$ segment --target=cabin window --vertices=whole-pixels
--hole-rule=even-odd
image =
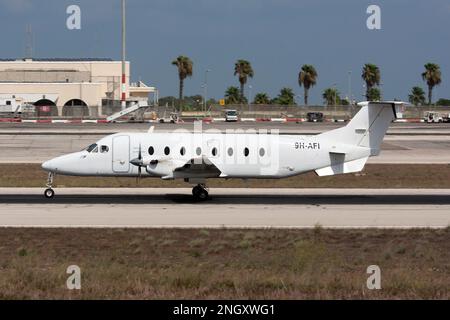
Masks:
[[[167,155],[171,154],[170,153],[170,149],[167,145],[164,150],[164,154]]]
[[[90,153],[91,152],[96,152],[98,151],[97,145],[98,144],[92,144],[86,148],[86,151]],[[95,151],[93,150],[97,150],[97,151]]]
[[[154,150],[153,146],[150,146],[148,150],[149,155],[153,155],[154,154]]]
[[[102,153],[107,153],[109,151],[109,147],[105,145],[102,145],[100,151]]]
[[[265,149],[264,148],[260,148],[259,150],[259,154],[262,158],[265,154]]]
[[[196,151],[197,156],[200,156],[202,152],[201,148],[199,146],[198,148],[197,146]]]
[[[233,148],[229,147],[231,148],[228,148],[227,152],[229,156],[232,156],[233,154]]]
[[[185,147],[181,147],[180,152],[181,155],[184,156],[186,152]]]
[[[215,147],[213,147],[211,151],[212,156],[216,156],[217,154],[217,148]]]
[[[6,103],[6,105],[11,105],[11,101],[7,100]]]
[[[249,154],[249,150],[246,146],[246,148],[244,148],[244,154],[246,158]]]

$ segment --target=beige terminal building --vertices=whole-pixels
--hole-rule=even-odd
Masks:
[[[14,99],[26,104],[34,104],[37,116],[75,116],[94,117],[110,115],[120,109],[120,100],[122,91],[121,80],[122,69],[121,61],[114,61],[110,59],[0,59],[0,99]],[[149,86],[140,81],[136,83],[130,83],[130,63],[126,61],[126,78],[125,93],[128,105],[134,102],[145,100],[150,103],[157,102],[158,92],[155,87]]]

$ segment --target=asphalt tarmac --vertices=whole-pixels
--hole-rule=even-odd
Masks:
[[[187,228],[309,228],[320,226],[330,228],[444,228],[450,226],[450,190],[390,189],[379,190],[371,189],[283,189],[279,190],[267,189],[210,189],[210,200],[202,202],[193,201],[190,189],[185,188],[175,189],[123,189],[94,189],[86,188],[56,189],[56,196],[52,199],[43,198],[43,188],[0,188],[0,226],[7,227],[96,227]]]

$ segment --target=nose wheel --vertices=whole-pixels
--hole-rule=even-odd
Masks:
[[[44,192],[44,196],[49,199],[54,197],[55,192],[54,191],[53,189],[49,188],[47,188]]]
[[[194,199],[195,200],[199,201],[203,201],[207,199],[209,194],[208,193],[206,185],[202,184],[198,184],[197,186],[193,187],[192,192]]]
[[[48,199],[50,199],[54,197],[55,193],[52,187],[53,182],[54,174],[55,173],[49,172],[46,186],[48,186],[47,187],[44,192],[44,196]]]

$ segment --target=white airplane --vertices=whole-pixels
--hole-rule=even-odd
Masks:
[[[276,132],[264,130],[250,132],[242,130],[228,130],[224,133],[209,130],[205,132],[197,130],[190,132],[186,130],[177,130],[171,133],[153,133],[153,127],[146,133],[118,133],[104,137],[84,150],[55,158],[43,163],[42,168],[49,172],[45,197],[51,198],[55,195],[52,186],[54,174],[78,176],[131,177],[158,177],[165,180],[182,179],[193,185],[192,194],[196,200],[208,199],[208,189],[205,182],[209,178],[266,178],[285,178],[314,170],[320,176],[326,176],[361,171],[369,157],[378,155],[383,138],[390,124],[396,117],[396,107],[404,103],[403,102],[360,102],[361,109],[346,126],[316,135],[280,135]]]

